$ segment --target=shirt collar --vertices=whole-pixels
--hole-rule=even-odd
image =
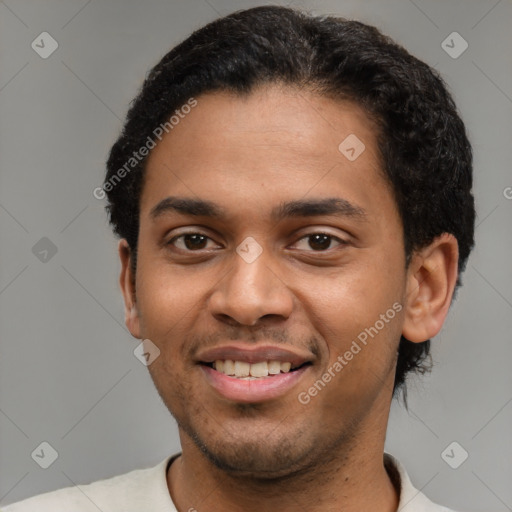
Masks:
[[[399,503],[397,512],[451,512],[449,509],[436,505],[432,502],[419,490],[414,487],[410,479],[404,466],[394,457],[388,453],[384,453],[384,464],[389,476],[399,495]],[[171,498],[167,483],[167,471],[172,462],[182,454],[178,453],[164,459],[155,469],[158,476],[154,481],[154,486],[151,495],[158,498],[155,511],[170,512],[177,511]]]
[[[414,487],[410,479],[404,466],[394,457],[388,453],[384,453],[384,464],[390,478],[399,494],[399,503],[397,512],[453,512],[446,508],[435,504],[431,501],[419,490]]]

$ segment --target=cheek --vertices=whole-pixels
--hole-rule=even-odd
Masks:
[[[315,311],[310,320],[325,341],[325,356],[321,372],[330,372],[333,377],[326,376],[335,383],[330,388],[333,396],[326,396],[326,403],[335,408],[344,406],[356,397],[363,401],[368,391],[381,389],[384,382],[389,381],[389,373],[393,368],[400,336],[402,320],[401,289],[403,284],[396,268],[380,271],[382,267],[361,265],[357,268],[354,266],[348,271],[317,283],[317,293],[310,297],[310,311]]]
[[[182,270],[172,267],[167,263],[155,258],[145,260],[141,258],[140,266],[137,272],[137,297],[139,304],[142,334],[151,339],[151,336],[168,339],[180,339],[172,333],[187,328],[200,305],[201,298],[204,294],[204,287]]]
[[[326,386],[318,405],[333,414],[346,414],[347,410],[358,410],[361,414],[370,407],[372,402],[378,394],[391,389],[398,345],[400,339],[402,316],[401,311],[400,296],[392,287],[374,286],[363,279],[352,278],[349,282],[341,283],[337,286],[333,283],[328,293],[319,305],[317,328],[325,341],[325,358],[316,379],[330,382]]]
[[[394,303],[401,300],[405,281],[397,271],[397,269],[386,269],[381,266],[373,265],[367,265],[361,262],[361,264],[351,266],[347,271],[342,270],[336,275],[332,275],[320,282],[316,280],[315,288],[310,287],[310,302],[312,310],[316,312],[323,325],[331,328],[331,336],[340,333],[356,336],[359,332],[372,325],[388,310],[393,307]]]
[[[201,400],[197,398],[194,389],[189,380],[184,378],[184,373],[174,361],[169,360],[168,355],[162,354],[148,368],[152,380],[162,400],[174,417],[180,422],[184,419],[185,410],[190,414],[196,412],[196,408],[200,408]]]

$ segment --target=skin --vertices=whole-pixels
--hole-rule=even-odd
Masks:
[[[417,343],[437,335],[447,314],[457,275],[457,241],[446,233],[415,254],[406,269],[401,221],[391,189],[381,173],[374,126],[357,105],[274,84],[260,87],[243,99],[221,91],[197,97],[198,105],[153,149],[148,159],[140,206],[140,227],[136,276],[130,272],[130,250],[125,240],[120,240],[121,284],[126,310],[126,323],[134,338],[152,340],[161,353],[148,367],[160,396],[178,423],[183,455],[167,471],[168,488],[178,510],[240,511],[281,510],[329,510],[393,512],[397,509],[399,497],[383,465],[383,451],[393,387],[397,349],[401,334]],[[266,341],[276,345],[296,347],[311,354],[314,363],[286,395],[259,404],[241,404],[222,398],[207,382],[194,358],[200,350],[234,339],[253,345]],[[270,218],[270,210],[283,201],[340,197],[365,211],[365,217],[324,215],[283,219],[277,223]],[[374,324],[396,302],[403,308],[306,406],[298,401],[298,394],[309,389],[346,352],[357,335]],[[153,220],[149,211],[169,195],[212,200],[226,210],[227,217],[221,220],[169,212]],[[364,142],[366,150],[352,163],[337,148],[350,133]],[[256,260],[248,264],[235,250],[250,235],[264,250]],[[207,236],[198,247],[184,239],[170,240],[186,231]],[[320,248],[311,235],[319,233],[332,235]]]

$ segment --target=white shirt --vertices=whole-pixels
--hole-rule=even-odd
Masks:
[[[152,468],[134,470],[127,473],[88,484],[60,489],[35,496],[4,507],[0,512],[99,512],[177,512],[168,489],[166,476],[168,467],[179,454],[168,457]],[[433,503],[422,493],[413,486],[404,468],[399,461],[385,452],[384,456],[386,467],[391,478],[396,480],[401,491],[397,512],[454,512],[449,509]]]

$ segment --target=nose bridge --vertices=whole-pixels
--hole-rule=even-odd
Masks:
[[[253,237],[248,237],[236,248],[236,255],[233,259],[233,269],[226,278],[228,281],[230,291],[241,299],[256,300],[260,300],[263,295],[268,297],[272,284],[272,278],[273,274],[269,267],[271,264],[271,255],[269,250],[264,248]]]
[[[243,324],[252,325],[260,318],[267,315],[279,315],[287,317],[291,314],[292,302],[290,292],[285,283],[276,276],[276,265],[273,265],[271,252],[252,237],[247,237],[236,249],[229,271],[225,277],[221,280],[211,297],[211,305],[212,313],[218,315],[226,315]]]
[[[245,260],[239,253],[235,259],[231,286],[241,286],[242,288],[246,287],[256,293],[262,293],[270,281],[266,275],[264,274],[271,273],[269,266],[271,262],[269,260],[269,255],[267,252],[265,255],[261,254],[253,259]]]

